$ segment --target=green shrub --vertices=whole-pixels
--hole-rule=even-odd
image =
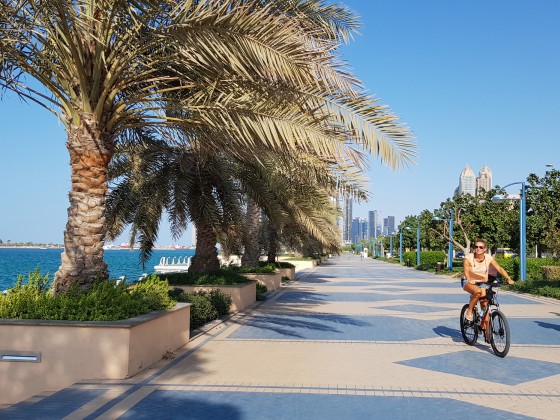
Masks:
[[[240,267],[232,266],[224,268],[223,267],[223,271],[244,274],[242,273],[261,274],[271,274],[276,272],[276,267],[274,263],[264,263],[266,264],[255,267]]]
[[[560,299],[560,280],[529,280],[525,281],[516,281],[513,285],[509,286],[504,286],[505,289],[513,290],[518,292],[547,297],[558,299]]]
[[[560,266],[543,266],[541,267],[542,271],[542,278],[545,280],[560,280]]]
[[[220,318],[220,317],[229,313],[232,301],[230,296],[217,289],[206,291],[202,291],[190,293],[185,293],[181,288],[174,288],[169,291],[169,295],[179,302],[186,302],[191,304],[190,313],[190,328],[195,329],[209,322]]]
[[[23,276],[19,275],[15,286],[4,295],[0,296],[0,318],[87,321],[111,321],[125,319],[153,311],[172,308],[176,302],[171,299],[167,293],[168,287],[167,282],[161,280],[156,276],[150,276],[141,284],[131,285],[123,283],[117,285],[115,281],[107,280],[96,281],[90,290],[82,292],[75,287],[63,294],[53,295],[50,289],[48,276],[43,276],[37,271],[29,274],[27,283],[23,283]]]
[[[527,270],[527,276],[526,280],[543,280],[542,266],[560,266],[560,259],[554,258],[527,258],[526,262]],[[509,273],[512,278],[516,280],[520,279],[520,259],[518,258],[496,258],[497,262]]]
[[[278,268],[295,268],[295,265],[292,264],[286,261],[279,261],[273,264]],[[266,265],[270,263],[265,262],[261,262],[261,265]]]
[[[444,262],[446,258],[445,252],[441,251],[421,251],[420,254],[420,266],[424,267],[435,268],[438,261],[439,262]],[[405,264],[408,259],[411,266],[416,266],[417,259],[417,255],[415,251],[409,252],[403,252],[403,261]]]
[[[262,301],[266,300],[265,292],[266,293],[267,292],[267,288],[264,284],[258,283],[256,285],[256,300],[258,301]]]
[[[288,258],[287,261],[311,261],[314,259],[311,257],[299,257],[301,258],[295,257],[290,257],[292,258]]]
[[[251,281],[237,272],[229,268],[226,268],[216,272],[199,274],[191,273],[172,273],[161,275],[172,285],[230,285],[243,284]]]

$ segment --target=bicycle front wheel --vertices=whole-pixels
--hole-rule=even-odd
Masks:
[[[460,326],[463,339],[465,343],[472,346],[477,342],[478,336],[478,328],[475,322],[470,322],[465,319],[465,314],[468,309],[469,305],[465,304],[461,311],[460,318]],[[474,310],[473,312],[473,318],[475,315]]]
[[[491,329],[491,345],[494,352],[498,357],[505,357],[509,351],[510,345],[510,331],[508,322],[504,314],[501,311],[497,310],[492,312],[489,328]]]

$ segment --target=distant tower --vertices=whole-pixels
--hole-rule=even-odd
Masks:
[[[196,228],[193,223],[192,227],[191,240],[191,246],[196,247],[196,239],[197,237]]]
[[[387,216],[389,217],[383,219],[383,234],[386,235],[390,235],[394,233],[395,231],[395,217],[393,216]]]
[[[491,190],[493,185],[492,180],[492,172],[488,166],[484,165],[482,169],[480,170],[479,175],[477,179],[477,191],[480,189],[487,191]]]
[[[459,180],[459,186],[458,190],[459,194],[469,194],[475,197],[476,189],[476,179],[474,173],[467,163],[467,165],[462,171]]]
[[[344,217],[343,236],[343,242],[348,244],[352,243],[352,198],[346,198],[344,202],[343,219]]]
[[[377,238],[377,231],[376,227],[378,223],[378,214],[377,210],[373,210],[368,212],[368,220],[367,235],[367,239],[372,238]]]
[[[344,229],[343,203],[345,201],[339,197],[335,198],[331,198],[331,202],[335,205],[340,215],[337,216],[336,221],[337,226],[340,232],[340,236],[341,242],[342,244],[344,241],[344,235],[343,237]]]

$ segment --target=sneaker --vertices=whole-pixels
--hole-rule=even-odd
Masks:
[[[465,313],[465,319],[470,322],[474,321],[473,320],[473,316],[472,311],[469,317],[469,315],[466,311]]]

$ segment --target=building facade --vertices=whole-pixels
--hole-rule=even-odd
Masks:
[[[344,201],[343,216],[343,243],[348,244],[352,243],[352,199],[347,197]]]

